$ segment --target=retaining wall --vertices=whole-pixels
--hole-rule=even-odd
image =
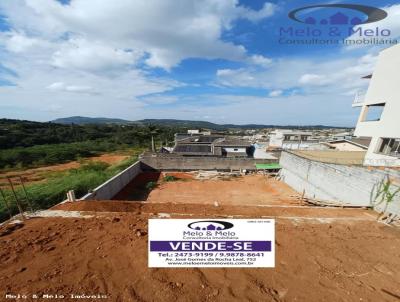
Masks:
[[[80,199],[82,200],[108,200],[115,196],[119,192],[140,173],[142,172],[141,165],[140,161],[138,161],[107,181],[96,188],[91,192]]]
[[[167,155],[155,154],[145,154],[140,157],[140,161],[142,162],[142,169],[145,170],[152,170],[150,169],[169,171],[180,171],[203,170],[209,170],[226,171],[243,169],[250,170],[256,170],[255,163],[272,163],[278,161],[275,159],[265,159],[243,158],[206,157],[189,157],[172,155],[166,154]]]
[[[305,197],[321,200],[351,205],[362,206],[371,206],[379,183],[389,177],[393,182],[391,188],[392,192],[399,188],[400,181],[400,171],[392,170],[388,170],[370,169],[366,167],[360,166],[345,165],[326,163],[310,160],[289,152],[282,152],[280,159],[280,164],[282,167],[280,174],[283,181],[300,193],[305,192]],[[400,214],[400,194],[397,194],[393,201],[389,203],[387,210],[395,213]],[[383,204],[376,207],[377,210],[382,209]]]

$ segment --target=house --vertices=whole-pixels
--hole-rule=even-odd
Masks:
[[[310,146],[307,150],[325,150],[348,151],[365,151],[367,150],[371,140],[371,138],[365,137],[366,138],[362,137],[360,138],[346,139],[342,139],[324,142],[322,142],[318,144]]]
[[[317,143],[318,141],[311,140],[312,134],[311,132],[302,131],[294,130],[275,130],[270,133],[269,138],[269,148],[288,149],[302,149],[308,147],[309,145]]]
[[[252,157],[255,149],[249,141],[236,138],[228,138],[218,135],[200,135],[198,136],[192,136],[184,138],[185,139],[176,140],[172,153],[179,154],[185,156],[210,156],[233,157]]]
[[[177,140],[177,133],[175,136],[175,145],[173,149],[172,153],[184,155],[189,156],[209,156],[214,155],[213,150],[212,144],[216,139],[222,138],[221,136],[205,135],[191,136],[180,139]]]
[[[349,20],[349,18],[347,16],[340,12],[339,12],[329,17],[330,21],[330,24],[335,25],[339,25],[348,24]]]
[[[346,140],[352,139],[353,135],[351,131],[345,131],[347,132],[342,132],[336,133],[331,136],[332,140],[339,140],[348,139]]]
[[[252,157],[254,153],[254,148],[250,142],[248,141],[237,139],[232,139],[225,138],[217,140],[213,145],[214,147],[214,154],[218,155],[222,155],[224,157]]]
[[[372,77],[365,77],[370,79],[369,87],[366,93],[358,93],[355,98],[352,106],[361,108],[354,135],[360,137],[371,137],[371,141],[364,159],[364,165],[377,166],[400,166],[400,121],[399,123],[400,107],[399,72],[400,64],[400,45],[395,45],[380,52],[377,63],[373,72]]]
[[[212,136],[211,131],[202,131],[195,129],[193,130],[188,130],[187,133],[175,133],[174,135],[174,139],[175,143],[178,141],[189,138],[193,136]],[[219,134],[214,134],[217,135]],[[221,134],[220,136],[222,137]]]

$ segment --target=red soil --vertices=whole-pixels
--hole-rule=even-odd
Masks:
[[[220,207],[197,205],[180,205],[127,203],[117,201],[101,202],[73,202],[61,205],[57,209],[72,209],[125,210],[119,213],[98,212],[97,217],[86,219],[64,218],[43,218],[29,219],[22,228],[0,227],[0,294],[4,297],[5,293],[26,294],[105,294],[108,298],[102,301],[159,301],[163,302],[190,301],[362,301],[397,301],[395,296],[400,294],[399,286],[400,278],[400,230],[378,223],[368,215],[370,211],[347,209],[316,209],[312,214],[308,208],[267,208],[234,206]],[[147,219],[157,212],[177,212],[194,218],[239,213],[253,217],[274,213],[280,216],[306,216],[304,211],[315,217],[326,215],[338,217],[350,216],[361,220],[343,220],[330,223],[322,223],[317,220],[295,220],[278,217],[276,225],[276,267],[267,269],[194,268],[190,269],[148,269],[147,264]]]
[[[22,294],[56,294],[60,295],[81,294],[105,294],[107,299],[90,299],[86,301],[110,301],[114,302],[137,301],[183,302],[192,301],[298,301],[302,302],[339,301],[398,301],[400,294],[400,229],[376,223],[376,214],[370,210],[358,209],[326,208],[302,206],[296,198],[291,198],[292,190],[282,183],[259,176],[248,176],[230,181],[216,180],[186,180],[166,182],[158,174],[143,174],[136,179],[137,186],[145,185],[149,180],[158,180],[160,186],[152,191],[146,202],[118,201],[87,201],[59,204],[51,210],[78,211],[92,215],[92,218],[41,218],[29,219],[21,226],[6,225],[0,226],[0,297],[5,297],[5,293]],[[161,215],[176,218],[246,218],[276,218],[276,268],[258,268],[251,269],[211,268],[153,269],[147,268],[147,219]],[[38,301],[27,299],[23,301]]]

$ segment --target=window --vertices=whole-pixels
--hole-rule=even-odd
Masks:
[[[234,148],[234,151],[238,151],[238,149],[236,148]]]
[[[377,153],[385,154],[386,155],[400,157],[400,138],[383,138],[379,139],[381,140],[379,145]]]
[[[367,105],[365,109],[363,121],[379,121],[383,112],[385,105],[385,103],[381,103],[379,104]]]

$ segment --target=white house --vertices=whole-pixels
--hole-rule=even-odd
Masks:
[[[357,94],[353,103],[353,107],[361,107],[361,109],[354,135],[372,138],[364,160],[364,165],[377,166],[400,166],[400,62],[400,45],[396,45],[380,52],[377,64],[373,72],[367,92]]]
[[[297,149],[304,149],[308,147],[313,144],[318,143],[315,141],[310,139],[312,135],[311,132],[292,130],[280,129],[282,130],[275,130],[269,133],[269,148],[290,149],[292,150]]]

